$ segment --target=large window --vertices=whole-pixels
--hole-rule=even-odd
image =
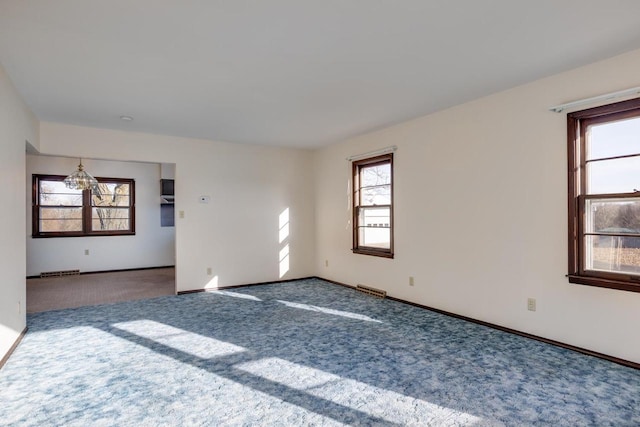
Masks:
[[[568,114],[569,196],[569,282],[640,292],[640,98]]]
[[[135,234],[135,201],[134,180],[130,179],[108,178],[97,178],[99,183],[96,190],[73,190],[66,187],[63,181],[66,176],[50,175],[33,175],[33,214],[32,237],[69,237],[107,235],[128,235]]]
[[[363,254],[393,258],[393,153],[384,155],[353,162],[353,252]]]

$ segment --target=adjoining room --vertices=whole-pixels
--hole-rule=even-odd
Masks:
[[[30,149],[31,153],[26,156],[27,187],[27,220],[32,238],[27,239],[27,313],[88,305],[175,294],[175,231],[173,213],[174,190],[165,184],[174,182],[176,165],[42,156]],[[79,169],[97,181],[91,196],[86,196],[81,188],[69,189],[63,179]],[[90,223],[86,224],[85,215]]]

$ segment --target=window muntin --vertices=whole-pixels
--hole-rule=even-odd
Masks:
[[[568,114],[569,132],[569,278],[571,282],[640,292],[640,191],[640,129],[640,100],[634,100]]]
[[[97,178],[99,183],[96,190],[74,190],[66,188],[63,181],[65,177],[56,175],[33,175],[33,237],[71,237],[105,235],[126,235],[135,234],[135,222],[134,183],[133,179],[107,178]]]
[[[357,253],[387,257],[393,258],[393,188],[392,184],[393,174],[393,154],[388,154],[353,162],[353,252]]]

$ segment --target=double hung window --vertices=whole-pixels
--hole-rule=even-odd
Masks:
[[[33,237],[71,237],[105,235],[126,235],[135,234],[135,184],[133,179],[107,178],[98,178],[98,187],[92,190],[74,190],[66,187],[64,181],[65,176],[51,175],[33,175],[33,201],[32,208],[33,216],[32,233]]]
[[[568,114],[569,194],[569,282],[640,292],[640,100],[632,100]]]
[[[393,258],[393,153],[353,162],[353,252],[363,254]]]

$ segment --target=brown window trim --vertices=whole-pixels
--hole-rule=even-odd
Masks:
[[[365,249],[364,247],[359,247],[361,248],[353,248],[352,251],[353,253],[358,254],[374,256],[393,259],[395,255],[387,250],[378,250],[369,248]]]
[[[39,217],[40,213],[39,196],[39,181],[62,181],[67,177],[64,175],[54,175],[32,174],[32,238],[71,237],[119,236],[130,235],[135,235],[135,180],[131,179],[119,178],[95,177],[100,182],[118,182],[130,184],[130,195],[129,216],[130,230],[91,231],[92,210],[90,190],[83,190],[83,196],[82,213],[83,231],[61,232],[41,232],[39,229]]]
[[[390,153],[352,162],[352,252],[352,253],[394,259],[394,217],[393,210],[394,178],[393,153]],[[390,211],[390,245],[389,249],[385,249],[359,245],[358,224],[358,216],[359,200],[358,195],[360,187],[359,182],[359,173],[361,167],[370,166],[374,166],[378,164],[385,164],[390,163],[391,175],[391,182],[390,186],[391,196],[391,205],[377,205],[381,207],[389,207]]]
[[[593,195],[586,195],[586,175],[584,169],[586,162],[586,128],[590,125],[634,117],[640,117],[640,98],[570,113],[567,115],[568,157],[568,281],[572,283],[627,291],[640,292],[640,276],[618,273],[602,272],[584,269],[584,246],[583,237],[585,200],[597,196]],[[625,193],[623,194],[597,195],[598,198],[611,197],[625,198],[638,197],[637,193]],[[620,158],[629,156],[617,156]]]

